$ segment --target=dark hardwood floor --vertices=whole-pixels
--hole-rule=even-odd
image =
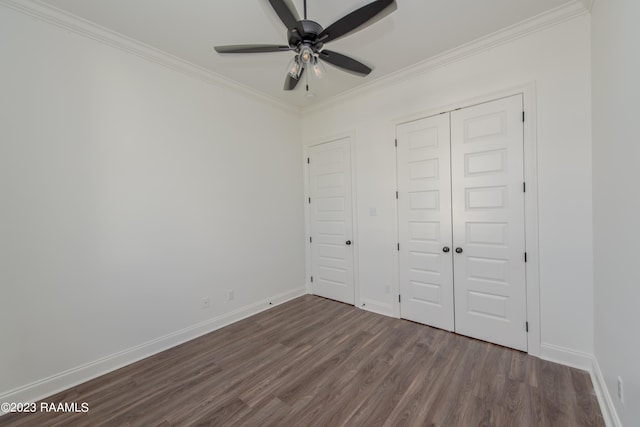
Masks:
[[[297,299],[48,398],[46,402],[87,402],[90,410],[85,414],[39,413],[25,415],[11,414],[0,417],[0,426],[268,426],[600,426],[604,425],[588,373],[538,359],[519,352],[407,321],[390,318],[314,296],[304,296]]]

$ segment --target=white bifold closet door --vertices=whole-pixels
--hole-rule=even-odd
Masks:
[[[522,95],[517,95],[398,126],[398,168],[401,308],[402,317],[521,350],[527,350],[526,327],[526,296],[524,222]],[[416,150],[415,126],[431,123],[441,129],[438,133],[449,136],[438,141],[438,146],[447,145],[437,153]],[[420,189],[431,191],[432,198],[416,198],[415,181],[420,181]],[[425,161],[439,165],[428,174]],[[416,208],[426,213],[421,218],[415,215]],[[427,233],[427,224],[440,232]],[[431,281],[420,281],[418,277],[429,277]],[[446,277],[451,277],[447,283],[438,282]],[[440,320],[451,318],[453,325]],[[426,299],[425,289],[433,290]],[[429,251],[425,250],[427,241],[431,242]],[[437,269],[438,281],[432,280]]]

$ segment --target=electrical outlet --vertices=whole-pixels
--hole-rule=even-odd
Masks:
[[[385,292],[386,294],[390,294],[391,292],[391,287],[390,285],[386,285],[385,288]]]
[[[206,309],[210,307],[210,297],[206,297],[202,299],[202,309]]]
[[[625,402],[624,401],[624,395],[623,382],[621,378],[622,377],[617,377],[617,391],[618,397],[621,403]]]
[[[227,293],[227,297],[228,301],[233,301],[235,297],[235,293],[234,290],[229,290]]]

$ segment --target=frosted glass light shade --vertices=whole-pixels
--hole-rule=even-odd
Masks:
[[[326,73],[326,70],[324,66],[319,60],[317,57],[314,57],[312,68],[313,73],[316,78],[318,79],[322,79]]]
[[[307,46],[303,46],[300,50],[299,56],[300,58],[300,62],[301,62],[305,65],[311,64],[314,58],[314,54],[311,48]]]
[[[297,79],[299,78],[302,70],[302,64],[300,63],[298,55],[296,55],[291,61],[289,64],[288,68],[288,72],[291,76],[292,78]]]

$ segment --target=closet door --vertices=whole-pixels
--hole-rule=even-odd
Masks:
[[[447,330],[454,330],[451,234],[451,198],[449,114],[444,114],[399,125],[397,129],[398,208],[399,222],[399,274],[401,298],[401,317]]]
[[[455,321],[457,333],[526,351],[526,302],[524,221],[522,96],[518,95],[451,112],[452,194],[455,295]]]

